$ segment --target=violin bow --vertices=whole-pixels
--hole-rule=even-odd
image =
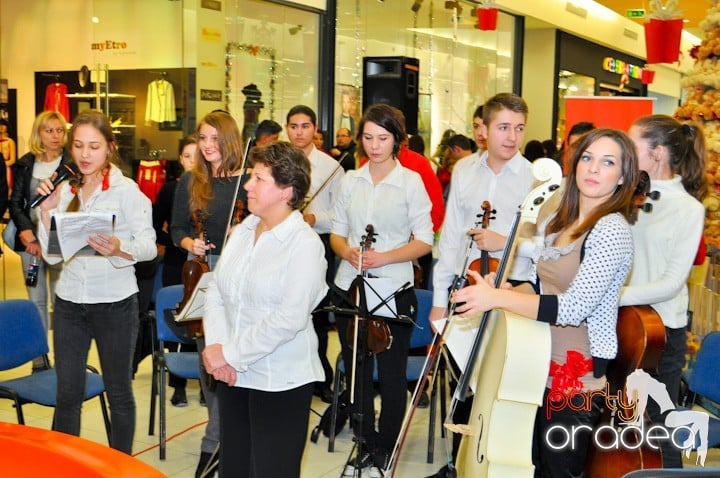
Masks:
[[[230,211],[227,223],[226,232],[223,242],[223,251],[230,234],[230,230],[232,226],[232,222],[237,204],[237,196],[242,183],[243,178],[247,172],[247,163],[249,152],[255,140],[254,138],[250,138],[246,145],[242,164],[240,169],[242,172],[238,178],[233,196],[233,202]]]
[[[323,183],[318,189],[305,203],[300,210],[301,213],[303,213],[320,193],[330,182],[334,176],[338,173],[341,168],[342,170],[342,165],[339,163],[332,173]]]

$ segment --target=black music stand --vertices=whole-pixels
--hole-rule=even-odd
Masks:
[[[398,315],[396,310],[389,306],[389,302],[399,294],[409,289],[412,283],[408,282],[383,299],[362,274],[358,274],[351,287],[357,287],[358,303],[356,307],[347,295],[334,291],[346,304],[352,304],[352,308],[327,307],[330,311],[358,317],[357,336],[357,342],[353,344],[356,364],[353,370],[356,400],[350,404],[355,408],[351,415],[351,423],[354,431],[353,444],[345,466],[349,465],[354,455],[358,465],[366,439],[363,435],[363,423],[364,419],[363,408],[364,374],[365,360],[372,357],[367,348],[367,324],[369,319],[375,319],[395,323],[413,323],[409,317]],[[372,309],[368,311],[367,304],[366,286],[379,299],[379,303]],[[377,316],[373,314],[384,307],[389,309],[394,317]],[[358,467],[357,478],[362,478],[362,469]],[[349,364],[345,364],[346,372]]]

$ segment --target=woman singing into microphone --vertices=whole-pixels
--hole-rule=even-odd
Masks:
[[[48,178],[37,189],[38,194],[49,195],[39,206],[41,223],[38,234],[43,255],[49,264],[59,263],[63,258],[48,255],[48,234],[52,212],[100,212],[113,214],[115,218],[112,235],[101,233],[90,235],[88,245],[95,254],[77,254],[64,262],[64,267],[56,288],[54,338],[54,349],[58,382],[54,429],[69,434],[80,435],[80,417],[85,385],[85,369],[91,341],[95,340],[111,412],[111,446],[130,455],[132,449],[136,413],[132,385],[132,363],[139,322],[138,288],[133,265],[137,262],[151,260],[156,256],[155,233],[152,226],[151,203],[132,179],[126,178],[115,164],[117,157],[117,147],[108,118],[98,110],[88,110],[76,116],[69,134],[70,152],[80,172],[79,177],[56,188]]]

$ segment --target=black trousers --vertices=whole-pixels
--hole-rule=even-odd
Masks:
[[[393,339],[390,349],[377,354],[376,359],[378,369],[379,387],[382,405],[377,431],[375,427],[373,374],[375,361],[372,354],[361,354],[356,358],[363,361],[363,376],[356,379],[356,389],[355,403],[351,404],[353,419],[353,430],[361,430],[356,424],[358,413],[362,413],[362,435],[368,450],[391,452],[399,434],[406,409],[407,395],[407,360],[412,326],[390,322],[389,326]],[[348,323],[355,318],[350,316],[337,314],[336,319],[348,386],[351,377],[354,351],[347,336]],[[417,298],[412,288],[395,297],[398,314],[415,317],[413,312],[417,310]],[[362,400],[362,409],[358,406]],[[362,388],[361,397],[358,391]]]
[[[606,397],[599,395],[593,395],[590,410],[574,410],[568,407],[548,412],[545,406],[550,389],[546,389],[543,399],[543,405],[537,411],[533,441],[533,460],[535,467],[535,478],[581,478],[585,476],[584,472],[587,456],[593,433],[600,419],[601,407]],[[584,425],[589,426],[592,431],[584,430],[577,432],[574,436],[574,446],[560,447],[568,437],[564,431]],[[552,427],[560,427],[553,432],[548,433]]]
[[[672,329],[665,326],[666,338],[666,346],[658,365],[656,379],[665,385],[673,404],[677,405],[679,397],[682,371],[685,364],[686,340],[686,328]],[[660,444],[663,460],[663,468],[683,468],[681,450],[676,447],[671,440],[662,440]],[[662,413],[660,409],[654,401],[649,400],[646,410],[653,424],[663,426],[666,414]]]
[[[307,437],[309,414],[313,385],[310,383],[287,391],[269,392],[237,387],[231,387],[222,382],[217,382],[217,392],[220,420],[220,476],[230,478],[240,477],[249,478],[299,478],[303,453]]]

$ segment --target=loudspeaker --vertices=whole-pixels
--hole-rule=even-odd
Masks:
[[[418,114],[418,88],[419,60],[414,58],[398,56],[396,57],[365,57],[363,61],[363,89],[362,102],[363,112],[368,106],[378,103],[385,103],[400,109],[405,117],[407,134],[417,134]]]

